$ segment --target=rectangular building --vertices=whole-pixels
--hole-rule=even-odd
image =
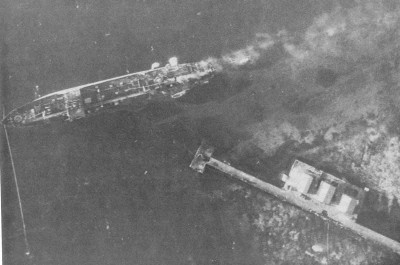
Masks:
[[[351,215],[353,214],[356,206],[357,206],[358,202],[356,199],[346,194],[342,194],[339,204],[336,207],[338,210],[344,213]]]
[[[326,204],[330,204],[335,193],[336,189],[336,187],[332,184],[325,181],[321,181],[317,194],[315,197],[315,199],[321,202]]]
[[[296,160],[293,165],[288,175],[288,177],[285,181],[285,185],[284,188],[288,190],[295,190],[303,194],[307,194],[314,179],[314,178],[311,173],[314,168],[309,169],[311,167],[297,160]]]

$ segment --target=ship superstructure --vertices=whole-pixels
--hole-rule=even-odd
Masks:
[[[35,125],[57,120],[62,121],[72,121],[83,118],[108,109],[112,109],[119,105],[128,103],[139,106],[144,106],[151,101],[160,100],[169,100],[178,98],[182,96],[189,90],[196,86],[208,83],[210,79],[214,76],[215,70],[211,64],[204,62],[178,64],[175,58],[171,58],[170,63],[163,67],[158,67],[159,64],[153,64],[152,69],[79,86],[54,92],[38,98],[27,104],[13,110],[4,118],[3,124],[9,126],[24,126]]]

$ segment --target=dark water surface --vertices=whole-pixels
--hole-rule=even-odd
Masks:
[[[210,140],[222,155],[249,136],[239,133],[224,119],[225,115],[242,115],[232,110],[194,120],[179,118],[168,123],[162,121],[180,113],[192,105],[197,106],[212,101],[222,102],[247,88],[251,82],[246,73],[238,73],[233,82],[223,73],[202,91],[197,89],[176,104],[152,105],[139,114],[127,109],[71,123],[47,125],[35,128],[9,129],[10,139],[19,182],[32,256],[26,256],[16,194],[8,154],[3,140],[2,184],[4,264],[263,264],[313,264],[314,260],[292,256],[277,258],[287,242],[268,248],[264,243],[275,238],[254,228],[258,208],[248,198],[245,191],[223,191],[231,183],[213,171],[200,177],[188,167],[194,152],[203,137]],[[44,0],[6,1],[2,14],[4,37],[2,41],[2,103],[8,111],[31,100],[33,96],[32,87],[39,84],[43,94],[85,83],[146,69],[155,61],[165,62],[170,56],[178,56],[181,62],[197,61],[212,56],[218,57],[225,52],[245,46],[259,32],[275,33],[283,29],[299,34],[305,30],[317,15],[333,9],[331,1],[235,1],[190,0],[180,1],[152,0],[144,1]],[[320,220],[295,210],[290,210],[290,217],[304,235],[304,248],[292,247],[300,254],[316,240],[323,239],[325,226]],[[287,161],[267,161],[257,167],[257,158],[263,154],[250,147],[247,158],[237,158],[244,168],[267,172],[264,177],[277,174],[276,165]],[[270,205],[271,217],[279,211],[279,203],[254,191],[251,198]],[[251,113],[251,121],[263,121],[262,106],[247,107],[246,113]],[[330,76],[328,81],[320,81],[327,87],[336,80],[323,70],[320,75]],[[244,116],[242,124],[249,124],[248,116]]]

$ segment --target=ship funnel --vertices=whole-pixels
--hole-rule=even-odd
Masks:
[[[177,57],[171,57],[168,62],[169,62],[169,65],[173,67],[177,66],[178,65],[178,61]]]
[[[151,68],[152,70],[157,68],[160,67],[160,63],[156,62],[154,62],[151,66]]]
[[[38,85],[37,84],[33,90],[34,90],[34,98],[36,99],[41,97],[40,93],[40,89]]]

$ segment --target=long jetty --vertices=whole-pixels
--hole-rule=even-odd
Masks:
[[[292,191],[287,191],[259,179],[218,160],[212,157],[213,149],[212,147],[202,144],[197,151],[193,160],[190,165],[191,168],[198,172],[203,173],[205,169],[206,165],[218,170],[233,178],[265,192],[266,192],[283,201],[298,207],[306,211],[317,215],[326,220],[331,221],[343,228],[349,229],[360,236],[386,247],[400,255],[400,243],[376,232],[357,223],[344,213],[339,211],[334,207],[316,201],[303,199],[299,194]]]

